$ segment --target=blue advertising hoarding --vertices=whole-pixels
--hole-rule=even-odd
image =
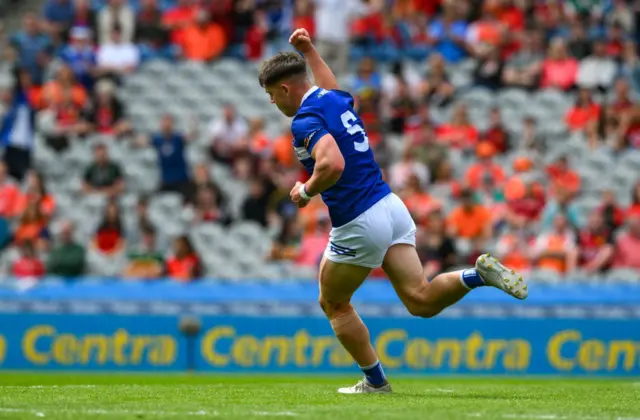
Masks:
[[[192,347],[197,371],[298,372],[330,373],[355,371],[356,365],[335,340],[327,320],[313,316],[245,316],[223,315],[201,316],[202,328],[193,347],[179,331],[179,317],[173,315],[56,314],[0,313],[0,369],[120,370],[181,371],[187,369],[188,351]],[[640,375],[640,319],[606,319],[446,318],[424,319],[401,317],[365,317],[381,360],[388,370],[401,373],[546,374],[581,374]]]

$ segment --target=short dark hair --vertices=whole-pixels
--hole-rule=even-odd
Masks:
[[[281,52],[268,60],[264,61],[261,66],[259,74],[259,82],[262,87],[274,84],[283,79],[288,77],[306,75],[307,73],[305,60],[297,53],[293,52]]]

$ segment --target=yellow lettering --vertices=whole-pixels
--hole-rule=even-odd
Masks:
[[[332,337],[319,337],[312,340],[312,356],[311,360],[312,366],[320,366],[324,359],[324,355],[326,351],[332,347],[335,343],[336,339]]]
[[[165,365],[169,365],[175,361],[176,355],[177,343],[173,337],[166,335],[154,337],[150,344],[149,355],[149,362],[153,365],[157,365],[161,366]]]
[[[578,352],[578,358],[580,366],[584,369],[589,371],[593,371],[601,369],[603,357],[605,352],[604,344],[598,340],[587,340],[582,343]]]
[[[426,339],[418,338],[409,342],[406,348],[405,355],[407,365],[411,368],[416,369],[422,369],[428,367],[428,361],[430,349],[430,343]]]
[[[278,366],[284,366],[287,364],[290,346],[290,341],[287,337],[279,336],[274,337],[265,337],[260,356],[260,364],[264,366],[268,365],[271,360],[271,355],[273,351],[277,355],[276,362]]]
[[[484,344],[484,340],[482,336],[476,331],[471,334],[465,341],[466,349],[466,364],[469,369],[474,369],[474,370],[482,368],[482,360],[479,359],[478,354],[481,350]]]
[[[393,342],[400,341],[404,341],[407,339],[407,335],[406,331],[397,329],[385,331],[378,336],[375,348],[381,363],[385,366],[391,368],[398,368],[402,366],[402,357],[394,357],[388,354],[388,347]]]
[[[43,337],[53,337],[56,332],[52,326],[48,325],[40,325],[31,328],[26,332],[22,340],[22,344],[23,354],[25,355],[26,359],[35,364],[42,365],[49,363],[50,359],[48,353],[38,351],[36,347],[38,340]]]
[[[448,367],[454,369],[459,369],[461,357],[461,344],[458,340],[447,339],[443,340],[438,340],[436,343],[436,348],[434,360],[434,365],[439,367],[444,365],[444,361],[448,358]]]
[[[259,347],[257,339],[255,337],[247,335],[248,336],[242,336],[233,342],[231,349],[231,352],[234,360],[238,365],[246,367],[254,366],[254,360]]]
[[[306,355],[310,340],[310,337],[306,330],[299,330],[295,335],[293,339],[294,345],[294,359],[296,367],[303,367],[307,366],[307,362]]]
[[[607,370],[613,370],[617,369],[620,356],[623,352],[623,367],[625,371],[629,371],[633,369],[635,362],[637,352],[637,348],[632,341],[612,341],[610,344],[608,361],[607,362]]]
[[[575,362],[573,359],[569,359],[562,356],[562,347],[568,342],[578,342],[582,339],[580,332],[573,330],[568,330],[559,332],[550,338],[547,347],[547,356],[550,363],[556,369],[564,371],[572,370],[575,366]]]
[[[66,365],[72,365],[75,361],[75,355],[78,349],[78,342],[75,336],[68,334],[63,334],[56,337],[53,342],[52,351],[54,360],[58,363]]]
[[[80,354],[80,364],[88,364],[92,359],[92,353],[95,353],[95,359],[93,359],[98,365],[104,365],[108,359],[108,338],[103,335],[91,335],[85,337],[82,343]]]
[[[114,334],[113,339],[113,360],[115,364],[120,365],[125,365],[127,362],[127,358],[125,353],[127,345],[129,344],[129,335],[126,330],[122,329],[118,329]]]
[[[484,369],[491,369],[495,368],[498,357],[501,352],[508,346],[508,342],[505,340],[487,340],[487,346],[486,351],[484,359]]]
[[[517,339],[511,341],[508,343],[504,357],[504,367],[508,370],[525,370],[530,365],[531,349],[531,345],[527,340]]]
[[[132,347],[131,354],[129,358],[130,363],[137,365],[141,363],[144,353],[145,348],[151,343],[150,337],[146,336],[131,336]]]
[[[218,327],[210,329],[205,335],[202,341],[201,348],[202,357],[211,365],[216,366],[226,366],[230,363],[230,358],[228,354],[222,354],[217,352],[216,349],[217,342],[222,339],[234,337],[236,332],[232,327],[225,326],[223,327]]]
[[[6,340],[4,336],[0,334],[0,365],[4,362],[6,354]]]

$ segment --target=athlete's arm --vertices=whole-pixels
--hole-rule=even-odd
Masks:
[[[308,196],[313,196],[321,193],[328,189],[338,182],[344,169],[345,163],[344,158],[333,136],[329,134],[326,134],[318,140],[312,151],[311,156],[315,160],[315,164],[312,176],[304,185],[304,190]],[[296,183],[290,194],[291,199],[294,203],[305,202],[306,200],[301,195],[300,191],[301,183]]]
[[[298,51],[302,52],[312,72],[314,79],[316,85],[326,90],[339,89],[339,85],[335,76],[331,70],[319,54],[313,45],[309,34],[306,29],[296,29],[291,36],[289,41]]]

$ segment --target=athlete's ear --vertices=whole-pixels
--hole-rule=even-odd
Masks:
[[[284,84],[281,84],[281,88],[286,96],[287,95],[290,93],[290,89],[288,85]]]

